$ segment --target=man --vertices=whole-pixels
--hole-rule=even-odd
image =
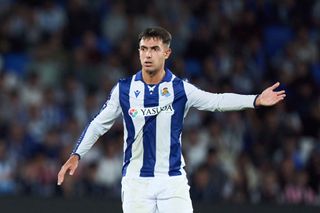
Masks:
[[[170,70],[165,68],[165,61],[171,54],[170,44],[172,35],[164,29],[159,27],[145,29],[139,36],[139,53],[142,70],[131,77],[119,81],[113,89],[109,98],[99,113],[91,122],[82,134],[71,156],[62,167],[58,175],[58,185],[62,184],[66,172],[70,170],[69,174],[73,175],[78,165],[80,158],[89,150],[99,137],[109,130],[113,124],[115,119],[122,114],[124,123],[124,159],[122,173],[122,206],[124,212],[150,213],[154,212],[169,213],[178,211],[185,213],[193,212],[189,191],[189,187],[185,172],[183,168],[185,164],[181,151],[181,135],[184,118],[191,106],[200,110],[221,111],[239,110],[259,106],[272,106],[285,98],[285,91],[274,92],[279,85],[279,82],[263,91],[260,95],[214,94],[203,91],[175,76]]]

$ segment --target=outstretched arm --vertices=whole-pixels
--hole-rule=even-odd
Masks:
[[[274,91],[280,84],[279,82],[266,89],[259,95],[243,95],[232,93],[222,93],[220,94],[216,93],[212,93],[201,90],[197,88],[190,83],[184,82],[184,86],[185,88],[188,101],[187,102],[187,108],[194,107],[200,110],[217,111],[236,111],[245,109],[250,108],[254,108],[258,106],[271,106],[279,102],[284,99],[285,95],[285,91]]]
[[[280,83],[278,82],[273,85],[265,89],[257,98],[255,104],[257,106],[270,106],[274,105],[283,100],[286,96],[286,95],[284,90],[278,91],[274,91],[275,89],[279,87]]]
[[[60,171],[59,171],[57,184],[60,185],[63,183],[65,174],[70,170],[69,174],[73,175],[77,168],[80,158],[92,147],[99,137],[109,130],[112,126],[115,120],[121,113],[119,102],[119,88],[117,84],[111,93],[110,98],[105,104],[97,116],[92,120],[88,126],[83,132],[80,137],[70,157],[62,167]]]

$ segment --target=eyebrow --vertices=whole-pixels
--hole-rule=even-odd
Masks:
[[[154,48],[159,47],[160,49],[160,46],[158,45],[149,47],[144,45],[141,45],[140,48],[142,47],[145,48]]]

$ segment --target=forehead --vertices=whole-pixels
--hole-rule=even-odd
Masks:
[[[155,37],[150,37],[152,38],[142,38],[140,41],[139,45],[142,46],[150,47],[155,46],[162,46],[164,45],[163,41],[159,38]]]

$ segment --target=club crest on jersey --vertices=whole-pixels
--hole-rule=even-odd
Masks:
[[[134,108],[130,108],[128,112],[131,117],[134,118],[138,115],[138,111]]]
[[[170,94],[167,87],[164,87],[162,90],[161,95],[167,97],[171,96],[170,95]]]

